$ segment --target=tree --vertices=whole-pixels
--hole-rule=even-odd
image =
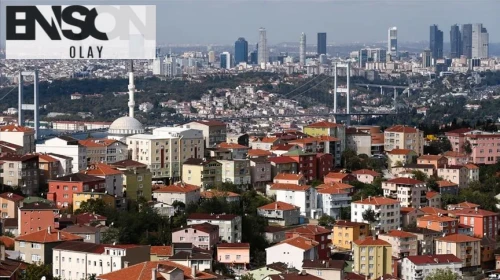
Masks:
[[[51,265],[47,264],[29,264],[26,269],[24,273],[21,276],[21,280],[40,280],[44,275],[47,280],[53,280],[54,278],[52,274],[52,272]]]
[[[379,220],[374,210],[372,209],[366,209],[362,214],[362,219],[366,221],[371,225]]]
[[[335,223],[335,219],[332,217],[326,214],[324,214],[319,218],[318,223],[321,226],[330,226],[334,224]]]
[[[252,274],[248,274],[241,276],[241,278],[239,279],[244,280],[256,280],[253,276]]]
[[[423,181],[423,182],[427,180],[427,175],[423,172],[419,170],[413,170],[412,173],[415,177],[416,180]]]
[[[93,213],[101,215],[106,216],[107,212],[109,206],[106,204],[104,200],[100,199],[90,199],[81,203],[80,208],[75,211],[75,214],[86,213]]]
[[[436,270],[426,276],[425,280],[455,280],[459,279],[459,275],[449,269],[444,270],[442,269],[436,269]]]
[[[472,152],[472,148],[471,144],[467,139],[463,145],[463,149],[469,156]]]

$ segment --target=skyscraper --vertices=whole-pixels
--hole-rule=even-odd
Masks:
[[[464,55],[468,58],[472,58],[472,24],[466,24],[462,25],[462,33],[461,31],[462,39],[462,55]]]
[[[317,36],[317,53],[318,55],[327,53],[327,34],[323,32],[324,33],[318,33]]]
[[[397,41],[397,27],[390,27],[388,31],[388,50],[389,54],[393,57],[396,57],[397,55],[398,50]]]
[[[248,62],[248,43],[244,38],[240,37],[235,43],[235,54],[234,61],[235,65],[239,64],[241,62]]]
[[[231,54],[228,52],[224,52],[220,54],[220,68],[226,69],[230,69],[231,67]]]
[[[432,56],[434,60],[443,58],[443,31],[439,30],[437,25],[433,25],[431,26],[430,27],[430,42],[429,49],[431,50]]]
[[[431,50],[427,49],[422,53],[422,67],[427,68],[432,66],[432,54]]]
[[[265,28],[260,27],[259,32],[259,38],[258,57],[258,64],[263,65],[267,64],[269,60],[267,45],[267,36]]]
[[[299,61],[300,65],[305,65],[306,53],[306,37],[305,33],[302,33],[300,37],[299,54]]]
[[[471,58],[488,58],[489,54],[489,35],[486,29],[481,25],[483,24],[473,24],[472,27],[472,54]]]
[[[450,35],[450,57],[453,58],[458,58],[461,56],[462,52],[462,47],[461,34],[458,24],[457,26],[456,24],[451,26]]]

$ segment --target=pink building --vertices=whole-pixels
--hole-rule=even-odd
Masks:
[[[209,249],[213,248],[215,244],[219,241],[219,226],[207,223],[197,224],[188,225],[182,228],[172,232],[172,243],[192,243],[193,245],[202,249]]]
[[[452,146],[453,151],[468,154],[468,162],[476,164],[495,164],[500,158],[500,133],[493,133],[469,129],[458,129],[446,133],[447,138],[449,139]],[[470,154],[465,151],[465,147],[470,147]]]
[[[443,154],[448,160],[448,164],[451,165],[463,165],[467,164],[468,160],[468,156],[466,154],[458,152],[452,151],[448,151]]]
[[[246,266],[250,261],[250,243],[222,243],[217,245],[217,261],[226,265],[234,270],[236,274],[245,274]]]
[[[301,185],[305,185],[306,183],[306,178],[301,174],[281,173],[279,173],[274,177],[273,182],[274,183],[288,184]]]
[[[374,179],[378,177],[381,177],[381,174],[375,171],[367,169],[362,169],[354,171],[351,174],[356,176],[357,180],[363,183],[369,184],[373,183]]]

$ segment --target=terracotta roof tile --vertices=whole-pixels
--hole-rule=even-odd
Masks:
[[[437,155],[423,155],[417,158],[419,160],[439,160],[443,158],[445,156]]]
[[[394,155],[407,155],[411,153],[412,152],[414,151],[407,149],[394,149],[390,151],[387,153]]]
[[[458,187],[458,184],[448,181],[444,180],[439,180],[441,181],[436,181],[436,182],[440,188],[447,187]]]
[[[276,245],[274,246],[278,246],[282,244],[287,244],[301,249],[305,251],[309,250],[314,247],[318,246],[319,242],[300,236],[296,236],[282,241]]]
[[[333,188],[345,190],[349,190],[354,188],[354,186],[348,184],[336,182],[331,182],[329,183],[325,183],[317,186],[316,188],[318,191],[322,189],[331,188]]]
[[[288,230],[287,233],[294,233],[311,235],[318,235],[327,234],[331,233],[331,230],[328,229],[317,225],[311,225],[307,224],[309,225],[305,225]]]
[[[425,214],[430,215],[435,215],[439,214],[446,215],[448,214],[448,211],[444,210],[439,208],[426,206],[419,209],[420,210],[424,212]]]
[[[292,158],[287,156],[280,156],[278,157],[273,157],[269,158],[269,161],[278,164],[295,163],[297,162]]]
[[[369,237],[365,237],[367,238],[355,240],[355,241],[353,242],[359,246],[392,246],[386,241],[381,239]]]
[[[301,191],[305,191],[312,187],[309,185],[304,185],[300,186],[300,185],[291,184],[275,183],[276,184],[272,184],[270,189],[273,190],[288,190]]]
[[[179,184],[177,185],[171,185],[163,187],[160,188],[153,191],[153,192],[160,193],[185,193],[199,191],[200,189],[200,187],[194,185],[186,184]]]
[[[332,172],[330,172],[324,177],[335,179],[342,179],[346,178],[350,176],[353,176],[349,173]]]
[[[365,226],[369,226],[369,224],[368,223],[354,222],[346,220],[337,220],[334,226],[335,227],[350,227]]]
[[[361,169],[359,170],[354,171],[350,174],[359,175],[370,175],[374,177],[377,177],[381,175],[381,174],[375,171],[367,169]]]
[[[452,254],[439,254],[435,255],[425,255],[407,256],[406,258],[411,262],[416,265],[432,264],[441,263],[462,263],[463,261],[454,255]]]
[[[390,230],[390,231],[384,234],[380,234],[383,235],[392,237],[405,238],[417,238],[417,236],[411,233],[399,230]]]
[[[224,142],[219,144],[216,146],[220,148],[231,149],[250,149],[249,147],[245,146],[235,143],[228,143]]]
[[[95,163],[97,164],[93,164],[86,170],[80,172],[90,175],[98,176],[115,175],[119,175],[124,173],[110,165],[102,163]]]
[[[90,139],[80,140],[78,142],[79,144],[86,147],[107,147],[115,143],[120,142],[120,143],[122,142],[112,139],[96,139],[88,138]]]
[[[30,127],[14,125],[15,124],[11,124],[11,125],[0,126],[0,131],[5,132],[32,132],[35,130],[31,128]]]
[[[418,216],[417,221],[429,221],[446,222],[451,222],[456,221],[458,220],[447,216],[430,215],[426,215],[426,216],[419,217]]]
[[[260,149],[249,149],[247,153],[249,157],[256,156],[270,156],[273,154],[269,151]]]
[[[328,136],[324,135],[322,136],[318,136],[314,137],[319,141],[324,142],[336,142],[340,141],[340,139],[332,136]]]
[[[388,132],[405,133],[416,133],[417,131],[418,130],[412,127],[401,125],[397,125],[386,129],[384,132]]]
[[[448,151],[443,154],[446,157],[467,157],[467,155],[465,155],[465,154],[453,151]]]
[[[50,234],[49,229],[45,229],[39,231],[19,236],[14,240],[18,241],[22,241],[38,243],[50,243],[68,241],[76,241],[78,240],[83,241],[83,238],[80,236],[66,232],[54,229],[50,229]]]
[[[399,204],[401,203],[397,200],[380,196],[378,197],[370,197],[360,200],[351,202],[354,203],[360,204],[377,205],[384,205]]]
[[[278,173],[274,178],[274,180],[300,180],[304,178],[305,177],[301,174],[283,173]]]
[[[203,198],[209,199],[215,197],[240,197],[240,195],[236,193],[228,191],[220,191],[215,189],[211,189],[200,193],[200,196]]]
[[[300,207],[294,205],[279,201],[277,201],[260,207],[257,209],[266,210],[285,210],[285,211],[289,210],[293,210],[300,209]]]
[[[172,246],[151,246],[150,249],[150,254],[160,256],[172,256]]]
[[[5,193],[1,193],[0,196],[1,198],[16,202],[24,200],[24,197],[20,195],[14,193],[8,192],[3,192]]]
[[[217,248],[248,248],[248,249],[250,248],[250,244],[248,243],[219,243],[218,245],[217,243]]]
[[[472,237],[467,235],[459,234],[453,234],[438,238],[435,240],[441,241],[455,243],[470,242],[474,242],[479,241],[482,239]]]
[[[424,182],[415,179],[409,178],[400,177],[398,178],[391,179],[385,182],[385,183],[389,183],[403,185],[413,185],[424,184]]]
[[[326,121],[321,121],[323,122],[318,122],[307,125],[306,128],[332,128],[341,127],[344,125],[340,124],[334,123]]]
[[[426,193],[426,197],[427,199],[431,199],[441,194],[438,193],[433,191],[427,191]]]
[[[465,209],[449,211],[455,216],[463,216],[478,217],[482,217],[497,216],[500,214],[498,213],[489,211],[482,209],[477,209],[477,210],[473,208],[463,208]]]

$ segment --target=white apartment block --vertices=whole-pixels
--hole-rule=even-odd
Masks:
[[[58,154],[54,153],[48,153],[48,155],[58,160],[59,160],[60,163],[59,168],[62,170],[58,170],[58,172],[61,176],[65,176],[74,173],[72,170],[73,170],[73,163],[72,165],[73,158],[71,157]]]
[[[84,170],[87,168],[87,153],[86,148],[78,143],[78,140],[71,137],[65,136],[61,136],[53,138],[47,140],[42,144],[36,144],[36,152],[41,153],[56,153],[60,155],[71,157],[73,166],[72,168],[72,172],[76,172]]]
[[[31,128],[22,126],[12,125],[0,126],[0,141],[3,141],[24,147],[22,148],[23,154],[35,152],[35,130]]]
[[[189,215],[187,219],[187,225],[207,223],[219,226],[219,238],[221,241],[224,240],[230,243],[236,243],[241,242],[242,236],[242,220],[241,216],[230,214],[220,214],[198,213],[194,213]]]
[[[250,160],[246,159],[234,159],[232,160],[218,160],[218,162],[222,164],[222,182],[228,182],[232,183],[236,185],[251,185]]]
[[[461,279],[462,274],[461,269],[463,266],[462,260],[458,258],[452,254],[441,254],[437,255],[429,255],[409,256],[403,259],[401,265],[401,274],[403,280],[417,280],[426,279],[428,275],[433,274],[437,269],[444,270],[450,270],[454,273],[459,275],[458,279]]]
[[[427,201],[426,196],[427,188],[425,182],[424,182],[410,178],[405,178],[402,177],[389,180],[382,183],[382,187],[384,196],[391,198],[396,199],[401,203],[401,207],[411,207],[418,208],[427,206]]]
[[[317,193],[316,189],[308,185],[298,186],[300,185],[284,184],[273,184],[270,190],[275,191],[276,195],[276,201],[279,201],[294,205],[300,208],[300,215],[304,217],[310,217],[314,218],[321,215],[317,211]]]
[[[97,276],[108,273],[120,270],[126,267],[150,260],[150,246],[132,245],[114,245],[96,244],[77,241],[67,241],[53,248],[52,263],[53,276],[63,279],[85,279],[93,274]]]
[[[326,214],[336,219],[336,220],[340,219],[340,212],[341,208],[348,208],[350,203],[352,199],[349,195],[349,193],[344,190],[332,187],[328,188],[329,187],[317,190],[317,196],[318,208],[322,209],[323,214]]]
[[[357,201],[351,202],[351,222],[361,222],[370,224],[374,227],[385,232],[392,230],[398,229],[400,226],[400,210],[401,206],[399,201],[390,198],[382,197],[370,197]],[[367,221],[363,219],[363,213],[369,209],[373,210],[378,220],[375,224]]]
[[[162,202],[171,205],[176,201],[184,203],[186,205],[194,203],[199,203],[200,197],[200,187],[192,185],[186,184],[178,184],[176,185],[171,185],[154,190],[152,194],[154,199],[159,202]]]
[[[127,137],[126,142],[131,153],[132,159],[141,163],[146,164],[153,174],[153,178],[161,179],[170,178],[181,179],[182,164],[189,158],[203,158],[204,154],[204,143],[202,131],[194,129],[190,129],[177,127],[164,127],[153,130],[153,134],[138,134]]]
[[[437,173],[438,177],[440,177],[444,180],[454,182],[452,183],[458,184],[459,188],[464,188],[468,186],[469,182],[469,169],[464,166],[456,165],[448,165],[450,166],[445,166],[442,168],[438,168]]]

